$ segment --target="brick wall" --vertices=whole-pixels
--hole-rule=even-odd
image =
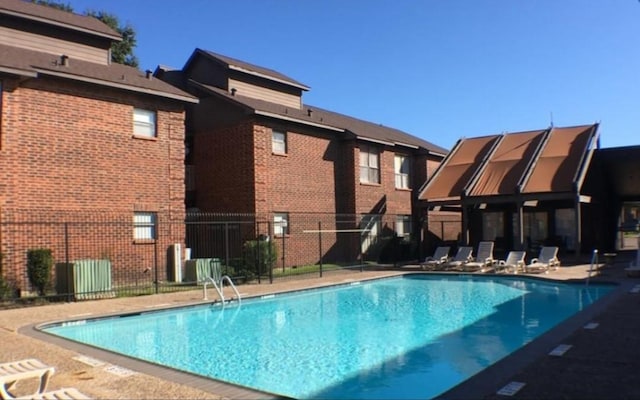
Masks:
[[[56,218],[45,215],[56,215],[60,211],[111,213],[127,216],[131,222],[134,210],[158,212],[181,220],[184,215],[184,115],[182,105],[154,97],[139,95],[56,80],[35,79],[22,82],[3,80],[2,123],[0,134],[0,223],[8,223],[7,213],[24,218],[38,212],[45,222]],[[3,275],[24,289],[28,286],[25,279],[24,250],[27,246],[45,246],[57,234],[41,232],[37,242],[27,237],[13,236],[13,240],[22,240],[26,243],[8,243],[7,225],[2,225],[4,232],[0,233],[0,249],[4,254]],[[133,139],[133,107],[157,110],[157,139]],[[171,243],[183,241],[183,234],[178,233],[159,239],[158,246],[166,247]],[[132,242],[132,225],[123,237],[131,251],[138,252]],[[139,268],[135,261],[120,264],[119,268]],[[91,255],[97,257],[100,250],[94,248]],[[58,261],[62,255],[57,253],[53,255]]]

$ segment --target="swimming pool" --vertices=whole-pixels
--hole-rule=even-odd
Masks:
[[[611,291],[614,286],[565,284],[520,277],[410,275],[242,301],[242,306],[205,305],[127,315],[123,317],[73,321],[44,327],[46,332],[129,356],[239,385],[294,398],[350,399],[407,398],[430,398],[442,393],[511,353]]]

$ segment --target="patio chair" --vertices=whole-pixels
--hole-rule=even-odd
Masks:
[[[481,241],[478,246],[477,256],[474,261],[467,262],[462,266],[462,270],[466,272],[484,272],[493,267],[497,260],[495,260],[493,256],[494,242],[492,241]]]
[[[541,272],[548,273],[551,268],[557,269],[561,262],[557,259],[558,247],[554,246],[545,246],[541,248],[538,258],[533,258],[529,264],[525,265],[524,271],[528,273],[537,273]]]
[[[473,248],[469,246],[462,246],[459,247],[455,256],[451,259],[437,266],[436,269],[447,270],[452,270],[459,269],[468,262],[473,259],[472,254]]]
[[[423,269],[428,270],[432,270],[441,264],[449,260],[449,256],[450,246],[440,246],[435,249],[433,256],[426,257],[424,261],[420,264]]]
[[[510,251],[507,256],[506,260],[500,260],[496,266],[496,272],[505,272],[512,271],[515,275],[520,271],[524,271],[526,251]]]
[[[19,381],[31,380],[35,379],[39,381],[37,390],[34,392],[33,397],[45,393],[50,377],[54,372],[54,368],[46,365],[37,359],[32,358],[9,362],[0,364],[0,398],[5,399],[10,398],[14,398],[10,391]]]

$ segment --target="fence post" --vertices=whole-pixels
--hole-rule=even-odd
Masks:
[[[69,243],[68,226],[68,222],[64,222],[64,235],[65,257],[65,267],[67,270],[67,302],[71,302],[73,297],[70,288],[73,288],[72,283],[73,284],[72,280],[73,274],[69,270],[74,268],[72,266],[70,269],[69,258]]]
[[[323,265],[322,238],[322,234],[321,221],[318,221],[318,228],[319,258],[319,276],[322,277],[323,275]]]
[[[159,239],[157,234],[156,233],[156,238],[154,241],[154,247],[153,245],[154,253],[154,283],[155,293],[158,294],[159,292],[158,270],[158,241]]]
[[[269,237],[272,232],[271,221],[267,221],[267,232],[266,236],[267,244],[267,251],[269,267],[269,280],[271,285],[273,282],[273,269],[275,265],[275,261],[273,266],[272,264],[271,266],[271,256],[272,258],[271,249],[271,245],[273,238]],[[275,248],[275,242],[274,244],[274,250]]]

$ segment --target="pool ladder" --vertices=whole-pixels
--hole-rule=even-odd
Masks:
[[[238,303],[241,303],[241,297],[239,292],[229,276],[225,275],[220,278],[220,285],[210,276],[206,278],[203,282],[203,300],[208,300],[207,291],[207,284],[212,283],[218,294],[221,300],[223,308],[225,304],[225,300],[224,295],[222,288],[222,284],[226,281],[233,290],[235,292]]]

